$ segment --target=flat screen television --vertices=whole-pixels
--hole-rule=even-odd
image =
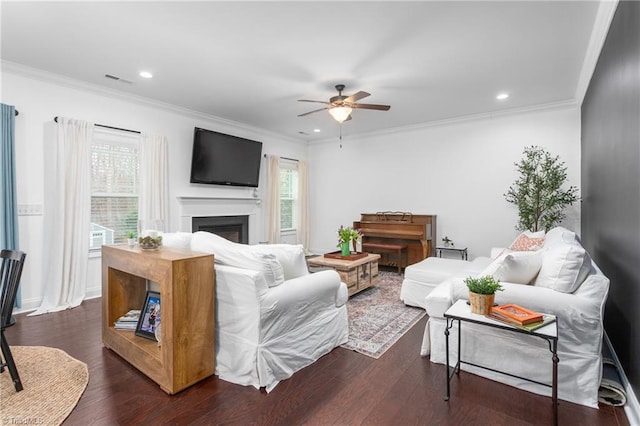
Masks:
[[[262,152],[262,142],[255,141],[195,127],[194,136],[190,182],[194,183],[226,185],[252,187],[258,187]]]

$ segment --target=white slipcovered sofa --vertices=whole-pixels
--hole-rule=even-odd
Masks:
[[[540,235],[531,237],[523,233],[524,238],[538,239],[543,247],[537,250],[517,252],[507,251],[494,258],[477,258],[470,262],[450,259],[430,258],[417,264],[413,274],[408,267],[402,293],[405,303],[425,308],[429,316],[421,350],[423,356],[429,355],[432,362],[445,364],[445,311],[458,299],[468,299],[468,290],[463,281],[468,276],[492,275],[500,280],[505,290],[496,293],[496,304],[515,303],[537,311],[556,315],[558,319],[558,355],[560,360],[558,370],[558,395],[560,399],[596,408],[598,404],[598,392],[602,371],[601,351],[604,309],[610,283],[583,248],[576,234],[560,226],[549,231],[542,240]],[[545,383],[551,383],[552,361],[548,343],[541,338],[465,323],[462,329],[462,359],[473,363]],[[550,395],[550,388],[513,377],[464,364],[461,369],[504,383],[539,394]],[[450,365],[457,357],[457,345],[450,345]],[[451,329],[450,340],[455,343],[458,334],[457,325]]]
[[[214,254],[216,296],[215,315],[216,373],[221,379],[238,384],[265,388],[268,393],[282,380],[310,364],[348,340],[348,326],[346,302],[348,298],[347,288],[334,270],[310,274],[307,267],[303,247],[299,245],[276,244],[272,245],[247,245],[234,243],[214,234],[206,232],[163,234],[163,245]]]

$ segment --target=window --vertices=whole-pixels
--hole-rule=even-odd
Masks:
[[[138,216],[138,190],[139,186],[138,175],[139,167],[138,156],[139,136],[132,133],[100,129],[95,128],[91,151],[91,214],[90,249],[100,249],[102,244],[108,244],[126,242],[128,231],[137,232]]]
[[[298,179],[297,162],[282,160],[280,166],[279,184],[280,196],[280,225],[281,231],[291,231],[297,229],[298,215]]]

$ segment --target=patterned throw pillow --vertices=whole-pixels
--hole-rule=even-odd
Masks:
[[[535,251],[541,249],[543,245],[544,241],[544,233],[530,233],[524,232],[519,235],[509,248],[510,250],[519,251]]]

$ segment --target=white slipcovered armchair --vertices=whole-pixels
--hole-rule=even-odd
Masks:
[[[216,302],[215,311],[216,373],[221,379],[238,384],[264,388],[269,392],[282,380],[310,364],[348,340],[348,325],[346,303],[349,292],[335,271],[326,271],[310,274],[307,267],[303,247],[299,245],[276,244],[266,245],[247,245],[234,243],[209,232],[164,234],[163,245],[215,254]]]

